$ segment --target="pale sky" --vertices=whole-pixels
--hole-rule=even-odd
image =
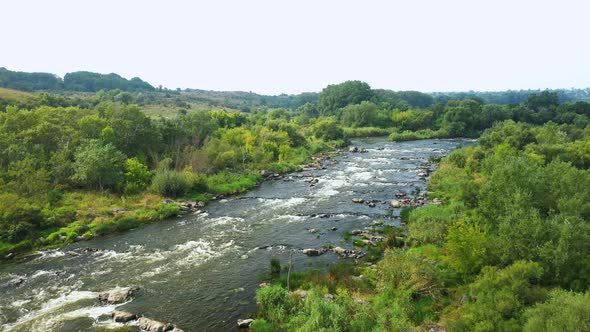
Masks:
[[[402,1],[270,0],[161,1],[63,0],[2,0],[0,66],[13,70],[51,72],[62,76],[68,72],[82,70],[104,73],[114,72],[128,78],[137,76],[156,86],[221,90],[237,90],[271,94],[319,91],[328,84],[351,80],[362,80],[377,88],[398,90],[449,91],[590,87],[590,1],[499,0],[491,1],[463,0]]]

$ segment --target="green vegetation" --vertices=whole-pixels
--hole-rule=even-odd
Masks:
[[[287,110],[257,111],[250,114],[220,110],[179,113],[173,118],[149,118],[135,105],[130,103],[119,89],[86,96],[61,97],[43,93],[36,95],[4,93],[5,111],[0,113],[0,257],[41,247],[56,246],[112,232],[125,231],[145,223],[180,214],[177,204],[161,204],[165,197],[186,199],[192,198],[206,203],[211,197],[235,194],[255,187],[261,180],[260,171],[279,173],[295,170],[314,154],[346,144],[347,140],[339,123],[334,119],[313,119],[306,124],[298,124]]]
[[[270,97],[246,93],[218,93],[195,90],[179,91],[146,88],[138,79],[125,83],[114,76],[82,73],[68,76],[58,88],[48,88],[53,80],[47,75],[24,77],[45,86],[25,85],[22,90],[76,89],[98,93],[28,94],[0,89],[0,256],[71,243],[104,234],[124,231],[181,214],[179,205],[165,197],[203,201],[252,189],[262,178],[261,174],[293,171],[317,153],[346,145],[351,136],[385,136],[394,141],[430,138],[479,137],[479,146],[460,149],[446,157],[429,180],[429,197],[441,199],[442,204],[401,211],[405,229],[382,227],[383,240],[374,246],[348,235],[343,236],[367,252],[364,262],[331,264],[326,271],[292,272],[287,279],[278,261],[270,262],[276,284],[262,289],[256,294],[260,310],[253,331],[299,330],[385,331],[428,330],[434,326],[454,331],[587,330],[589,311],[590,192],[590,103],[560,103],[562,94],[544,91],[510,104],[486,104],[481,97],[458,98],[407,91],[374,90],[364,82],[350,81],[326,87],[321,93]],[[6,78],[6,70],[0,70],[0,85],[8,86]],[[165,116],[154,116],[156,109],[165,109]],[[67,88],[66,81],[78,86]]]
[[[306,289],[307,295],[302,299],[299,291],[289,292],[281,283],[258,291],[257,298],[260,307],[261,329],[299,331],[325,330],[360,331],[387,331],[428,330],[435,327],[451,331],[584,331],[588,329],[590,310],[588,306],[590,278],[587,267],[589,263],[590,173],[588,167],[590,130],[573,125],[559,125],[553,122],[537,127],[508,120],[485,131],[480,139],[481,145],[457,150],[444,159],[430,179],[430,198],[441,198],[445,203],[402,211],[402,219],[407,224],[405,242],[410,247],[403,251],[399,242],[385,240],[382,248],[373,249],[368,258],[380,257],[376,265],[369,267],[363,262],[334,274],[332,266],[324,274],[313,271],[303,275],[290,289]],[[403,234],[384,229],[386,237],[397,240]],[[268,291],[278,295],[269,302]]]

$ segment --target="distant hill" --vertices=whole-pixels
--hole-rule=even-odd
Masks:
[[[295,109],[307,103],[317,104],[321,92],[311,92],[292,95],[283,94],[279,95],[262,95],[251,92],[235,91],[214,91],[197,89],[173,90],[156,88],[137,77],[128,80],[117,74],[102,74],[85,71],[67,73],[63,78],[51,73],[11,71],[0,66],[0,87],[28,92],[45,91],[61,93],[94,92],[102,90],[108,91],[117,89],[127,92],[136,92],[133,101],[142,104],[168,104],[174,108],[189,108],[193,106],[214,108],[218,107],[235,110],[248,111],[259,108],[280,108]],[[539,94],[544,90],[473,91],[463,92],[440,92],[424,93],[416,91],[395,91],[384,89],[371,89],[372,97],[368,100],[377,103],[380,107],[389,109],[394,108],[406,109],[412,107],[424,108],[436,103],[444,104],[452,100],[477,99],[489,104],[514,104],[526,101],[531,94]],[[590,88],[584,89],[564,89],[548,90],[557,94],[561,103],[565,102],[590,101]]]
[[[0,87],[32,92],[37,91],[67,91],[90,92],[96,92],[100,90],[108,90],[119,89],[123,91],[136,92],[142,92],[153,91],[156,89],[148,83],[136,77],[128,80],[117,74],[101,74],[84,71],[68,73],[62,78],[54,74],[48,73],[33,73],[12,71],[0,66]]]
[[[446,104],[448,100],[480,99],[489,104],[515,104],[526,101],[531,94],[539,94],[545,90],[528,90],[487,91],[451,92],[438,92],[430,93],[434,98],[434,102]],[[590,88],[584,89],[563,89],[547,90],[547,91],[557,93],[561,103],[567,102],[590,101]]]

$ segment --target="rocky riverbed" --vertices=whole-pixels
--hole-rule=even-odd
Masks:
[[[205,331],[236,330],[238,319],[245,319],[256,310],[254,295],[262,277],[268,274],[270,258],[276,258],[285,263],[292,257],[294,271],[302,271],[310,267],[321,268],[339,259],[355,259],[363,256],[363,249],[354,245],[352,240],[344,240],[344,234],[351,234],[357,244],[372,245],[383,239],[371,230],[375,224],[398,225],[401,208],[441,202],[431,200],[424,194],[427,177],[434,167],[430,160],[441,157],[459,146],[474,144],[467,140],[429,140],[399,143],[374,140],[354,143],[355,150],[348,148],[329,158],[319,158],[299,172],[281,175],[266,174],[267,180],[259,188],[238,196],[219,199],[204,207],[187,202],[183,216],[122,233],[75,243],[58,250],[47,250],[15,263],[0,266],[0,331],[70,331],[147,330]]]

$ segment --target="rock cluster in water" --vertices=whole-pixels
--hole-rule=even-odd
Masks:
[[[163,332],[167,331],[178,332],[183,332],[183,330],[173,324],[165,323],[130,312],[119,310],[115,310],[111,313],[111,317],[115,322],[126,323],[137,320],[137,325],[142,331],[153,332]],[[104,303],[113,304],[118,304],[131,300],[134,294],[139,288],[122,288],[100,293],[98,295],[98,299]]]

